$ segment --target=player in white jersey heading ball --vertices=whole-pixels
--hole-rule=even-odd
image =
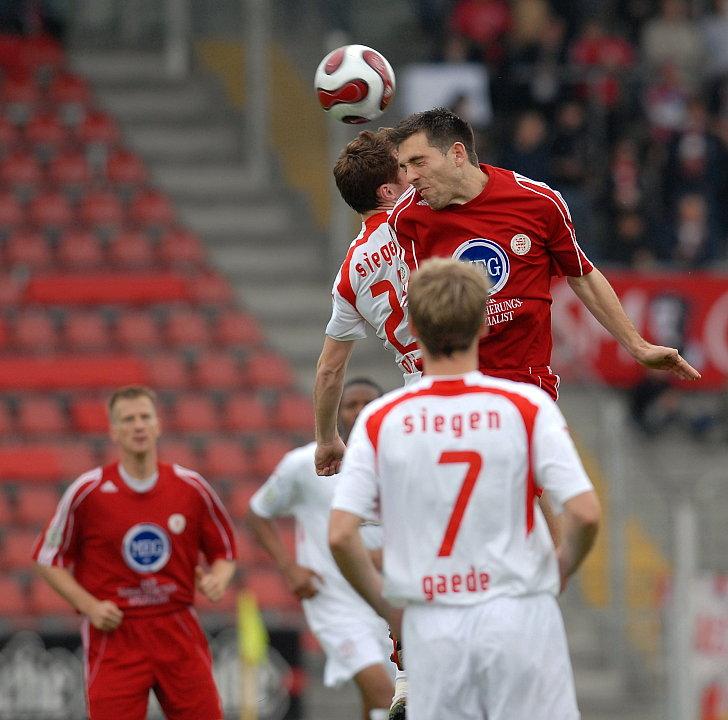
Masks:
[[[331,501],[340,476],[321,478],[315,472],[313,461],[315,444],[311,443],[286,454],[267,481],[251,499],[247,521],[260,543],[275,560],[290,589],[302,602],[308,625],[323,647],[327,658],[324,674],[324,684],[331,687],[353,678],[361,694],[364,720],[385,720],[393,694],[392,675],[393,667],[388,661],[390,646],[386,624],[356,593],[340,574],[328,548],[328,525]],[[356,418],[366,404],[381,396],[382,390],[369,380],[353,379],[345,385],[338,414],[341,435],[347,439]],[[296,559],[291,558],[281,541],[275,526],[274,518],[293,515],[296,520]],[[372,525],[360,528],[366,543],[375,550],[381,548],[381,527]]]
[[[405,309],[408,270],[400,248],[387,223],[388,213],[407,186],[386,128],[377,132],[363,131],[344,148],[334,168],[334,176],[339,190],[346,203],[362,216],[362,230],[351,244],[332,288],[333,306],[321,355],[318,362],[314,391],[317,447],[315,457],[316,469],[321,476],[338,473],[345,445],[336,432],[336,412],[341,394],[346,368],[356,340],[365,338],[367,326],[372,327],[388,350],[392,351],[406,381],[419,378],[419,351],[407,325]]]
[[[409,676],[408,720],[575,720],[579,718],[563,622],[555,598],[590,550],[596,535],[600,514],[598,499],[578,457],[559,409],[539,387],[485,376],[477,371],[477,340],[482,331],[487,289],[485,278],[473,268],[457,261],[436,259],[422,264],[409,283],[409,317],[423,352],[425,377],[413,386],[389,393],[363,410],[352,432],[332,510],[329,538],[334,557],[348,582],[396,629],[401,623]],[[383,576],[376,571],[355,532],[362,518],[381,518],[384,530]],[[559,545],[555,548],[535,499],[540,488],[547,490],[562,518]]]

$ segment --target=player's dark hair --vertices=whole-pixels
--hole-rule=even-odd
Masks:
[[[157,397],[155,392],[151,389],[145,386],[139,385],[131,385],[117,388],[108,400],[107,407],[110,418],[113,412],[114,407],[117,402],[122,399],[135,399],[141,397],[145,397],[149,399],[156,408],[157,402]]]
[[[380,203],[377,193],[378,188],[383,184],[396,182],[398,175],[398,164],[394,154],[394,146],[389,137],[389,129],[381,129],[377,132],[363,131],[344,148],[335,165],[333,172],[337,187],[344,201],[354,210],[359,213],[369,212],[376,209]]]
[[[371,388],[380,396],[384,394],[383,388],[377,382],[365,377],[355,377],[345,382],[343,386],[343,391],[346,391],[350,387],[358,385],[364,385]]]
[[[429,144],[446,154],[455,142],[460,142],[464,147],[471,165],[478,166],[478,159],[475,149],[474,133],[470,124],[451,111],[443,107],[438,107],[410,115],[393,128],[389,133],[391,141],[397,146],[413,135],[419,132],[424,132]]]

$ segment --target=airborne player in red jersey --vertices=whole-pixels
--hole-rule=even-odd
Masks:
[[[557,399],[559,378],[550,368],[551,348],[550,285],[553,275],[566,275],[569,285],[592,314],[637,361],[648,368],[669,370],[682,379],[697,379],[701,375],[682,358],[676,349],[653,345],[641,337],[625,313],[609,282],[590,262],[578,244],[570,213],[562,195],[546,184],[524,177],[516,172],[478,163],[471,126],[447,109],[437,108],[405,118],[389,135],[397,146],[399,163],[412,187],[399,199],[388,220],[404,252],[411,272],[427,257],[451,257],[480,266],[492,282],[487,313],[488,335],[481,339],[479,350],[479,370],[491,376],[537,384]]]
[[[169,720],[222,720],[223,712],[212,674],[212,661],[207,642],[192,606],[196,586],[212,602],[220,600],[234,573],[236,553],[232,522],[214,491],[200,475],[183,467],[157,462],[156,444],[160,433],[152,390],[133,386],[116,390],[109,403],[111,438],[120,446],[120,462],[87,472],[69,486],[46,530],[37,541],[33,553],[40,575],[85,618],[82,628],[88,713],[91,720],[142,720],[147,717],[148,693],[152,688]],[[211,565],[207,572],[197,565],[200,551]]]

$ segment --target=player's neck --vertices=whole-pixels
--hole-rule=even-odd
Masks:
[[[373,210],[362,213],[360,215],[363,223],[368,219],[383,212],[389,212],[394,207],[394,203],[386,205],[380,205]]]
[[[424,372],[425,376],[436,376],[463,375],[478,369],[478,364],[477,351],[469,350],[461,352],[456,352],[449,356],[443,356],[433,357],[423,350]]]
[[[476,198],[483,191],[489,180],[488,175],[478,166],[467,164],[464,168],[463,177],[457,197],[453,199],[452,204],[464,204]]]
[[[129,453],[122,453],[120,462],[125,471],[133,478],[140,480],[146,479],[152,476],[157,470],[157,457],[156,452],[152,453],[137,454]]]

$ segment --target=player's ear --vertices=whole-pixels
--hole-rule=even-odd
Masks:
[[[463,143],[459,142],[455,142],[451,147],[450,151],[457,167],[461,167],[469,161],[468,158],[467,152]]]
[[[376,192],[377,198],[380,204],[388,204],[396,201],[399,197],[399,192],[395,190],[392,183],[384,183],[378,187]]]

